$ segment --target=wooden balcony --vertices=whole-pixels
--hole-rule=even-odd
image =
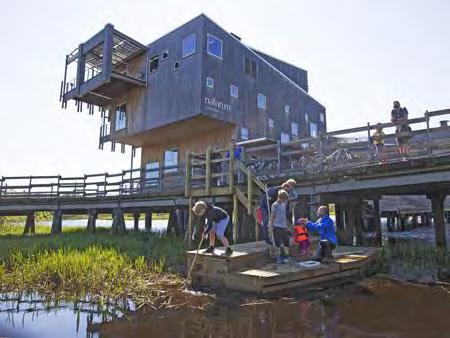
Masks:
[[[66,57],[66,61],[64,79],[61,84],[60,97],[64,107],[68,100],[72,99],[105,108],[115,98],[119,97],[129,90],[136,87],[145,87],[147,83],[146,51],[147,47],[115,29],[110,23],[103,29],[68,55]],[[68,80],[68,69],[75,69],[76,64],[76,73],[74,80]]]

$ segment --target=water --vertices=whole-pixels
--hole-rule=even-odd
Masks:
[[[62,223],[62,227],[78,227],[83,226],[87,227],[87,218],[82,218],[78,219],[63,219]],[[168,222],[167,220],[152,220],[152,232],[162,232],[166,231]],[[110,228],[112,225],[112,220],[97,219],[96,226]],[[126,229],[134,229],[134,220],[125,220]],[[145,220],[139,220],[139,229],[144,231],[145,227]],[[46,226],[51,226],[53,221],[44,221],[39,223]]]
[[[75,311],[73,306],[61,307],[56,310],[27,312],[28,304],[24,303],[16,310],[17,304],[4,301],[0,302],[0,336],[27,337],[103,337],[118,338],[128,337],[171,338],[175,337],[196,338],[207,337],[222,338],[240,338],[244,337],[259,338],[279,338],[320,337],[335,338],[384,337],[388,338],[401,337],[409,338],[446,337],[450,336],[450,323],[448,316],[450,297],[450,290],[406,284],[400,284],[381,279],[372,278],[364,281],[358,286],[354,285],[325,292],[309,291],[291,297],[265,300],[227,293],[214,297],[201,295],[188,297],[181,293],[178,302],[181,306],[163,310],[142,309],[124,315],[120,311],[115,315],[104,316],[90,312]],[[187,297],[188,304],[183,304]]]
[[[101,306],[90,302],[86,300],[75,302],[71,302],[59,301],[61,302],[48,301],[36,294],[26,295],[27,296],[11,293],[1,294],[0,301],[0,337],[19,337],[54,338],[71,337],[84,337],[95,338],[99,337],[99,333],[95,329],[95,325],[109,321],[122,316],[124,312],[136,309],[133,302],[126,300],[114,305],[105,305]]]

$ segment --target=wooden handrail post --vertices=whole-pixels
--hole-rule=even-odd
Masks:
[[[277,141],[277,174],[279,175],[281,171],[281,141]]]
[[[250,171],[247,167],[247,193],[248,203],[247,207],[248,215],[252,215],[252,211],[253,191],[253,179]]]
[[[233,238],[234,244],[236,244],[238,240],[238,199],[235,193],[233,195],[233,211],[232,215],[233,231]]]
[[[57,189],[56,194],[57,194],[57,198],[59,198],[60,194],[60,185],[61,175],[58,175],[57,185]]]
[[[211,147],[208,147],[206,153],[206,162],[205,167],[206,165],[205,176],[205,189],[206,195],[208,195],[209,196],[211,192]]]
[[[29,179],[28,195],[29,198],[31,196],[32,182],[32,176],[30,176]]]
[[[193,208],[193,201],[192,196],[189,196],[188,206],[189,210],[188,209],[189,214],[188,219],[188,245],[189,249],[191,247],[192,235],[193,217],[192,206]]]
[[[104,196],[108,195],[107,194],[107,179],[108,173],[105,173],[104,178]]]
[[[189,197],[191,193],[191,155],[189,151],[186,151],[185,156],[185,171],[186,169],[185,176],[185,197]]]
[[[0,198],[2,195],[3,185],[4,181],[4,177],[2,176],[0,180]]]
[[[432,155],[433,151],[432,146],[431,136],[430,129],[430,119],[428,111],[426,111],[425,114],[426,121],[427,135],[428,151],[429,155]]]
[[[83,181],[83,197],[87,196],[86,195],[86,182],[87,176],[85,173]]]
[[[229,174],[228,172],[229,178],[229,193],[232,194],[234,193],[234,184],[235,186],[234,177],[234,166],[235,162],[234,151],[234,145],[232,144],[230,144],[229,149]]]

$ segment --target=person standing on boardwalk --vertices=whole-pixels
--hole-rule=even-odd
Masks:
[[[289,198],[288,193],[284,190],[280,189],[278,192],[277,199],[271,206],[271,213],[268,228],[269,226],[269,231],[273,231],[273,236],[278,252],[277,263],[280,264],[291,261],[289,250],[290,243],[289,238],[290,238],[288,230],[288,222],[286,209]]]
[[[202,239],[209,235],[209,240],[210,246],[203,252],[213,254],[215,249],[215,245],[216,235],[225,247],[225,251],[224,255],[229,257],[233,253],[228,240],[225,236],[225,231],[229,222],[230,218],[227,212],[221,208],[216,206],[208,205],[202,201],[197,201],[192,209],[192,210],[195,215],[203,218],[203,223],[205,223],[204,232],[203,230]]]
[[[405,107],[401,107],[399,101],[394,101],[393,106],[391,113],[391,122],[396,123],[396,135],[398,150],[400,155],[402,155],[405,161],[408,151],[408,142],[411,137],[411,129],[408,123],[408,111]]]
[[[269,217],[269,209],[272,205],[278,198],[278,192],[281,190],[285,190],[288,194],[288,199],[290,200],[297,199],[294,190],[296,185],[296,181],[291,178],[285,182],[280,186],[276,186],[268,188],[267,192],[262,195],[259,203],[261,212],[262,220],[262,231],[263,239],[267,244],[272,245],[271,241],[269,237],[268,229]],[[287,201],[286,208],[286,215],[289,211],[289,204]]]
[[[378,158],[379,162],[379,164],[381,164],[385,162],[384,145],[385,134],[382,127],[381,123],[377,123],[376,131],[372,134],[372,141],[375,146],[376,154]]]
[[[333,261],[332,251],[336,248],[337,244],[337,239],[333,220],[330,218],[328,208],[325,206],[320,206],[317,211],[318,220],[314,223],[304,218],[300,220],[299,224],[305,224],[309,232],[316,232],[319,234],[320,238],[319,246],[316,253],[314,259],[318,261],[326,260]]]

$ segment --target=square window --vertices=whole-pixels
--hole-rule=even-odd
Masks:
[[[321,123],[325,123],[325,117],[324,113],[320,113],[320,121]]]
[[[206,86],[209,88],[214,88],[214,79],[210,77],[207,77],[206,80]]]
[[[290,111],[290,106],[289,105],[285,105],[284,109],[285,113],[289,113]]]
[[[299,132],[299,128],[298,123],[294,122],[291,122],[291,134],[294,136],[298,136]]]
[[[268,119],[268,124],[269,128],[274,128],[275,121],[271,118]]]
[[[182,56],[183,58],[195,53],[196,51],[196,38],[195,34],[190,34],[183,39],[182,46]]]
[[[288,143],[290,141],[290,137],[288,133],[286,133],[282,132],[280,136],[280,139],[281,143]]]
[[[248,140],[249,138],[249,132],[247,127],[241,127],[241,139],[244,140]]]
[[[238,87],[234,85],[230,85],[230,96],[233,97],[238,98]]]
[[[210,34],[207,34],[207,53],[216,57],[220,59],[222,59],[222,49],[223,45],[222,40],[221,40],[214,36]]]
[[[174,71],[179,69],[179,62],[175,62],[174,65],[173,69]]]
[[[305,113],[304,117],[306,122],[310,121],[309,120],[309,116],[308,113]]]
[[[170,51],[166,50],[162,53],[162,60],[166,60],[169,56],[169,52]]]
[[[311,122],[310,123],[310,136],[312,137],[316,137],[318,136],[317,131],[318,131],[317,128],[317,123]]]
[[[164,153],[164,167],[168,169],[163,170],[166,173],[176,172],[177,171],[178,159],[178,149],[172,149],[170,150],[166,150]]]
[[[126,104],[122,104],[122,105],[117,106],[115,118],[115,129],[116,131],[127,128],[126,127],[127,120],[126,109]]]
[[[257,96],[257,102],[258,108],[265,109],[266,107],[266,96],[264,94],[258,93]]]
[[[159,65],[159,55],[156,55],[150,58],[150,73],[152,73],[156,71],[158,69]]]
[[[245,74],[250,76],[254,78],[256,78],[257,74],[257,66],[256,61],[250,59],[249,57],[245,56],[244,61],[244,68]]]

